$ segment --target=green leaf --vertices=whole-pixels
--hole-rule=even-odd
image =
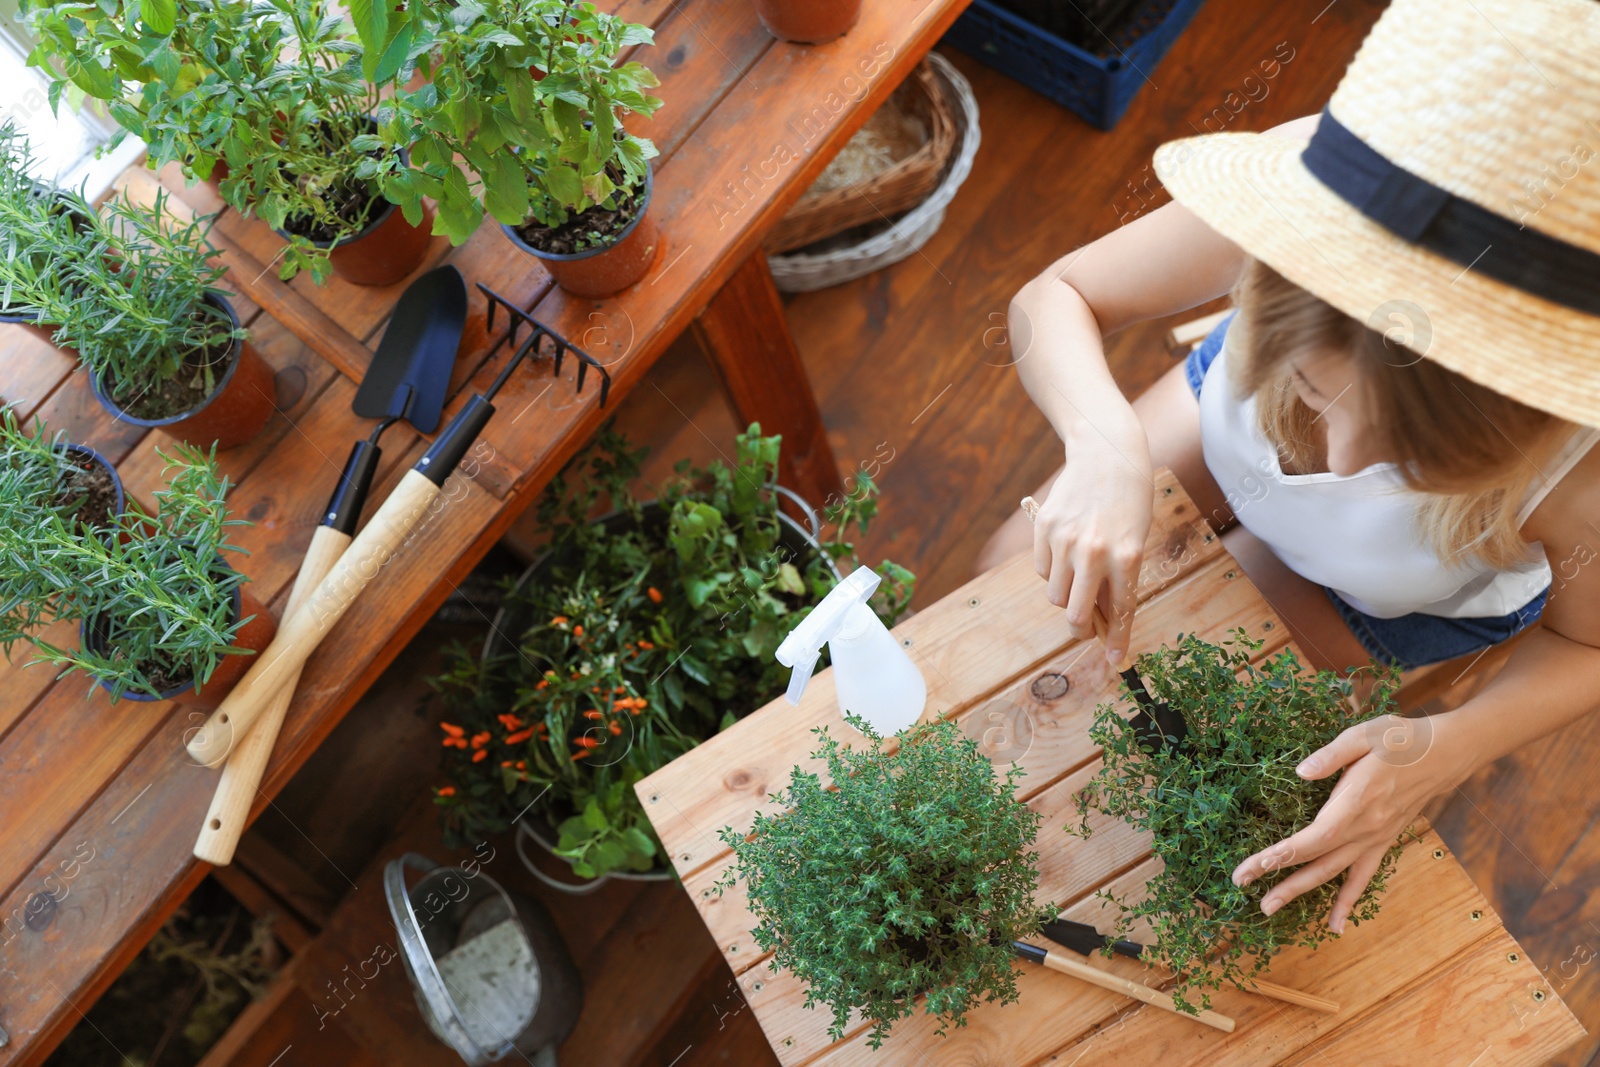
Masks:
[[[484,183],[484,203],[488,212],[500,222],[510,225],[519,224],[527,218],[529,207],[529,193],[526,175],[520,163],[511,152],[498,152],[494,157],[493,167],[479,173]]]
[[[160,36],[170,35],[176,27],[177,7],[176,0],[139,0],[140,19],[143,25],[151,32]]]
[[[597,832],[607,829],[609,825],[609,821],[597,802],[591,799],[585,807],[581,816],[583,825],[589,829]]]
[[[540,179],[541,183],[550,196],[569,209],[578,207],[583,198],[582,181],[576,169],[564,163],[558,163],[552,165],[545,170]]]
[[[407,21],[395,32],[387,46],[371,71],[367,73],[368,80],[379,85],[385,85],[392,81],[407,59],[415,34],[414,23]]]

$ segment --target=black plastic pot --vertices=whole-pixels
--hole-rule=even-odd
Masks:
[[[99,403],[119,421],[160,430],[204,448],[214,443],[219,450],[237,447],[256,435],[276,410],[275,375],[247,340],[235,340],[227,365],[213,393],[189,411],[159,419],[144,419],[125,412],[112,400],[97,375],[91,379],[91,387]],[[237,329],[240,321],[230,303],[218,293],[207,293],[205,300],[226,313],[231,328]]]
[[[647,872],[615,871],[576,883],[559,880],[540,868],[525,851],[525,843],[530,842],[557,864],[570,868],[571,862],[554,851],[558,834],[544,815],[525,814],[517,823],[516,848],[524,866],[544,884],[568,894],[587,894],[595,891],[608,880],[629,881],[668,881],[675,877],[670,865],[663,859],[656,868]],[[547,553],[534,561],[524,572],[507,598],[511,605],[500,608],[492,621],[482,652],[482,662],[486,665],[495,657],[504,653],[526,628],[527,620],[515,606],[521,592],[539,578],[551,556]],[[779,543],[795,551],[819,554],[837,581],[842,577],[819,543],[821,526],[815,511],[801,496],[782,486],[773,486],[774,491],[798,506],[806,517],[809,530],[779,510],[778,516],[782,529]],[[610,532],[623,530],[632,520],[627,513],[614,512],[593,521]],[[667,512],[657,501],[643,502],[644,522],[666,522]]]
[[[512,226],[501,223],[502,230],[515,246],[540,260],[560,287],[573,295],[591,299],[609,296],[634,284],[647,274],[657,259],[662,244],[656,223],[649,213],[653,182],[653,170],[647,168],[640,209],[632,220],[605,245],[577,253],[561,254],[545,252],[525,241]]]

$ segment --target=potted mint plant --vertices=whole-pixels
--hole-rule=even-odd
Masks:
[[[229,482],[218,474],[213,459],[191,446],[179,444],[172,455],[158,452],[166,463],[167,487],[154,493],[160,507],[154,517],[132,508],[119,519],[112,537],[79,537],[63,516],[50,517],[36,530],[34,550],[56,587],[58,615],[80,621],[80,648],[70,650],[29,634],[41,661],[65,667],[64,675],[82,670],[116,700],[174,700],[199,709],[215,708],[248,667],[248,657],[268,646],[277,629],[271,614],[243,588],[248,579],[225,563],[222,553],[240,551],[226,541],[228,528],[248,524],[229,517],[225,499]]]
[[[624,47],[653,42],[652,30],[569,0],[484,0],[464,5],[421,5],[415,15],[417,37],[431,45],[416,61],[427,82],[394,95],[399,117],[365,145],[373,149],[409,147],[413,170],[391,169],[384,178],[384,193],[413,212],[424,195],[437,200],[441,229],[458,244],[476,229],[485,211],[496,219],[516,246],[540,259],[561,287],[577,296],[602,297],[632,285],[652,267],[661,246],[655,223],[647,214],[651,184],[648,160],[657,153],[650,141],[626,133],[621,118],[631,112],[649,116],[661,103],[644,92],[659,81],[639,62],[616,63]]]
[[[55,343],[76,351],[99,402],[119,420],[160,429],[183,440],[229,449],[252,438],[275,412],[274,374],[248,342],[230,303],[216,287],[225,274],[205,236],[212,218],[206,215],[182,225],[167,208],[167,196],[163,192],[148,206],[125,195],[114,200],[80,232],[41,228],[34,250],[51,264],[45,271],[32,270],[22,258],[0,262],[0,281],[55,325]]]
[[[15,538],[0,556],[0,648],[8,655],[13,644],[62,617],[61,591],[53,579],[49,560],[36,555],[42,543],[34,534],[55,523],[65,536],[103,536],[125,510],[126,498],[120,478],[107,460],[92,449],[69,442],[63,432],[47,436],[43,422],[37,420],[31,432],[21,427],[11,409],[0,414],[0,512]]]
[[[1313,948],[1332,936],[1324,920],[1339,886],[1336,880],[1311,889],[1267,917],[1259,904],[1268,891],[1294,871],[1292,866],[1268,873],[1241,889],[1230,878],[1239,863],[1309,825],[1334,789],[1335,779],[1306,781],[1294,769],[1352,724],[1393,711],[1398,671],[1371,666],[1343,677],[1330,671],[1307,673],[1289,648],[1258,665],[1251,655],[1262,646],[1240,629],[1223,646],[1186,634],[1173,646],[1137,657],[1136,666],[1150,693],[1183,716],[1187,731],[1181,746],[1149,751],[1137,727],[1112,703],[1100,706],[1089,736],[1104,749],[1104,766],[1077,797],[1082,823],[1067,832],[1089,835],[1088,812],[1099,809],[1152,836],[1152,849],[1165,865],[1138,901],[1107,900],[1122,907],[1117,937],[1141,919],[1149,921],[1157,942],[1146,954],[1178,973],[1174,1003],[1191,1012],[1211,1006],[1208,991],[1229,983],[1240,989],[1266,969],[1275,953],[1291,944]],[[1400,849],[1392,850],[1352,911],[1351,923],[1372,919]],[[1373,678],[1365,709],[1353,707],[1357,676]],[[1198,1008],[1185,997],[1192,989],[1203,992]]]
[[[554,479],[538,505],[537,521],[550,547],[510,590],[480,658],[457,648],[436,684],[443,694],[447,784],[435,791],[449,838],[469,841],[507,828],[524,811],[518,832],[549,848],[592,888],[605,876],[672,876],[656,836],[633,791],[633,783],[785,691],[788,671],[772,655],[783,638],[839,580],[835,560],[855,561],[847,530],[864,528],[876,510],[875,489],[867,478],[837,516],[837,528],[821,539],[780,512],[775,480],[780,442],[754,426],[738,437],[735,467],[718,462],[696,471],[684,464],[655,500],[640,500],[632,489],[642,455],[608,427]],[[886,576],[873,607],[891,625],[905,609],[914,577],[886,560],[878,569]],[[602,500],[613,510],[596,519]]]
[[[328,0],[211,0],[180,18],[172,0],[110,0],[94,6],[70,0],[21,0],[25,22],[40,40],[28,61],[49,73],[54,104],[68,85],[104,102],[119,126],[147,142],[152,169],[177,161],[192,177],[216,180],[221,197],[244,215],[257,214],[290,242],[281,257],[280,277],[308,268],[320,284],[333,272],[356,284],[379,285],[398,281],[419,266],[429,244],[424,206],[417,205],[408,221],[381,193],[380,171],[405,165],[397,155],[375,157],[356,142],[371,133],[378,118],[380,89],[398,73],[405,54],[365,55],[352,26]]]
[[[819,727],[817,758],[825,760],[831,789],[820,776],[795,769],[789,786],[776,797],[784,809],[775,815],[758,814],[749,835],[726,827],[720,835],[736,858],[718,885],[723,891],[743,878],[756,924],[752,933],[761,950],[773,953],[772,970],[787,968],[806,984],[806,1007],[825,1003],[833,1013],[829,1034],[841,1040],[855,1010],[872,1022],[869,1044],[878,1049],[896,1020],[913,1015],[920,995],[942,1034],[982,1001],[1014,1002],[1018,997],[1011,944],[1039,932],[1035,841],[1040,817],[1014,796],[1022,770],[1015,766],[1001,779],[977,744],[948,719],[921,723],[899,734],[893,748],[857,715],[846,719],[867,737],[866,748],[848,749]]]

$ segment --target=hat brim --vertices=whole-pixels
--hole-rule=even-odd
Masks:
[[[1223,132],[1162,144],[1153,159],[1156,172],[1173,197],[1214,229],[1298,285],[1426,357],[1504,395],[1577,423],[1600,426],[1600,318],[1538,298],[1414,245],[1371,221],[1316,179],[1300,161],[1304,140],[1284,136]]]

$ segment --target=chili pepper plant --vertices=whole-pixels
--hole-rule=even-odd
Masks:
[[[727,827],[719,835],[736,859],[718,884],[720,893],[745,879],[759,947],[773,953],[772,970],[788,968],[807,985],[806,1007],[825,1004],[833,1011],[829,1034],[841,1040],[855,1009],[872,1021],[869,1044],[878,1049],[895,1021],[915,1014],[915,998],[926,993],[925,1011],[938,1018],[940,1034],[965,1024],[965,1013],[984,1001],[1014,1002],[1018,999],[1011,943],[1037,933],[1044,914],[1034,901],[1038,881],[1034,845],[1040,817],[1014,796],[1023,770],[1015,764],[1001,779],[978,745],[948,719],[919,724],[898,735],[893,748],[857,716],[847,720],[867,737],[866,747],[848,749],[819,727],[816,758],[826,760],[828,787],[821,776],[795,768],[790,784],[777,798],[785,809],[774,815],[758,813],[749,835]]]
[[[693,469],[681,462],[655,502],[647,505],[631,490],[644,455],[608,425],[553,481],[537,506],[538,527],[549,544],[536,576],[507,600],[506,617],[526,620],[505,636],[507,647],[485,659],[457,646],[435,684],[444,697],[448,784],[435,791],[449,838],[467,842],[507,828],[521,811],[546,819],[559,830],[559,850],[579,876],[594,877],[615,869],[646,870],[661,864],[659,841],[632,792],[632,784],[784,691],[787,672],[773,657],[777,646],[837,581],[828,560],[857,564],[849,531],[864,532],[876,511],[875,488],[867,482],[816,550],[793,551],[781,538],[775,481],[781,440],[753,425],[737,439],[736,462]],[[887,560],[876,569],[885,577],[872,607],[890,625],[904,612],[915,582],[911,573]],[[603,503],[616,514],[603,523],[592,521]]]
[[[82,621],[101,638],[74,649],[58,646],[37,635],[29,635],[41,661],[64,667],[63,675],[80,670],[108,689],[114,702],[129,692],[155,696],[189,681],[202,689],[224,656],[242,653],[233,647],[236,635],[254,616],[236,617],[236,590],[248,579],[225,564],[222,553],[243,551],[227,541],[229,529],[250,523],[230,517],[225,499],[229,483],[216,469],[214,457],[179,443],[171,455],[156,450],[165,463],[166,487],[153,493],[160,507],[153,517],[134,505],[110,528],[111,536],[79,537],[60,514],[49,518],[36,532],[35,556],[55,587],[60,616]]]
[[[1104,811],[1153,836],[1153,850],[1165,865],[1139,899],[1105,898],[1120,907],[1119,937],[1143,918],[1157,935],[1153,955],[1179,974],[1174,1003],[1192,1013],[1211,1004],[1207,991],[1229,983],[1241,989],[1285,946],[1315,947],[1332,936],[1324,920],[1340,884],[1331,881],[1308,891],[1267,917],[1259,904],[1268,891],[1292,872],[1292,866],[1268,873],[1241,889],[1230,878],[1239,863],[1309,825],[1332,793],[1335,780],[1306,781],[1294,769],[1351,725],[1392,712],[1399,672],[1375,664],[1346,674],[1305,671],[1289,648],[1257,664],[1251,658],[1262,646],[1241,628],[1221,646],[1187,634],[1173,646],[1137,657],[1136,667],[1156,701],[1165,701],[1182,714],[1188,731],[1182,747],[1147,752],[1135,727],[1113,703],[1100,706],[1089,736],[1104,749],[1104,765],[1077,798],[1081,824],[1067,830],[1088,837],[1090,811]],[[1351,913],[1352,924],[1372,919],[1400,851],[1390,852]],[[1354,703],[1360,677],[1371,677],[1370,695],[1359,710]],[[1194,989],[1203,992],[1198,1008],[1185,996]]]
[[[388,173],[383,191],[413,217],[425,195],[438,201],[439,229],[459,245],[478,227],[484,212],[532,237],[530,242],[551,253],[574,253],[603,245],[642,209],[647,161],[657,154],[651,141],[626,133],[621,119],[629,113],[650,116],[662,101],[645,93],[659,80],[639,62],[617,63],[624,48],[653,42],[653,31],[574,0],[474,0],[458,4],[419,4],[408,13],[388,13],[383,32],[414,36],[417,69],[428,78],[421,86],[394,94],[399,117],[359,144],[371,148],[408,146],[414,168]],[[375,27],[363,32],[369,48],[381,37]]]

